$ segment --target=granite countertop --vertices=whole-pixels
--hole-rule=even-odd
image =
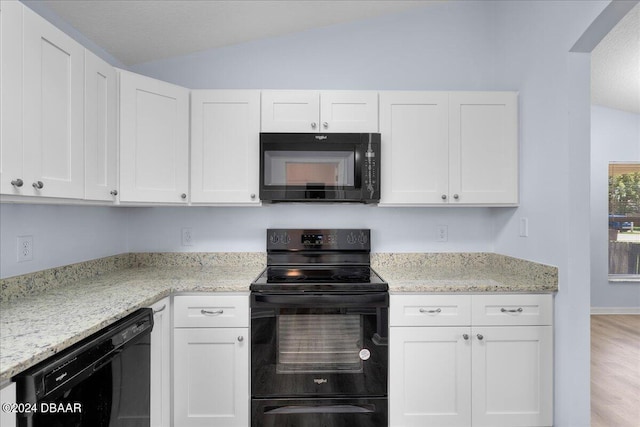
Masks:
[[[264,253],[234,253],[222,254],[200,253],[175,254],[125,254],[1,280],[0,309],[0,383],[142,307],[147,307],[171,293],[191,292],[249,292],[249,284],[261,273],[267,259]],[[372,254],[372,266],[389,284],[391,292],[438,292],[442,293],[473,292],[557,292],[557,268],[491,253],[439,254]]]
[[[555,267],[492,253],[447,253],[399,254],[372,254],[372,265],[376,272],[389,283],[390,292],[453,293],[496,292],[505,293],[552,293],[558,291],[558,273]]]
[[[39,289],[35,294],[15,296],[0,303],[0,384],[39,362],[83,339],[140,308],[149,306],[171,293],[190,292],[249,292],[249,285],[260,273],[264,267],[265,254],[258,254],[258,256],[226,264],[208,265],[167,265],[131,266],[119,270],[103,272],[99,275],[75,279],[66,284],[52,286],[48,289]],[[8,291],[4,282],[2,292]],[[52,274],[62,276],[66,274],[57,272]]]

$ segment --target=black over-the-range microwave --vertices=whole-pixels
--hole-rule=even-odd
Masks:
[[[264,202],[343,202],[376,203],[380,200],[380,133],[260,133],[260,199]]]

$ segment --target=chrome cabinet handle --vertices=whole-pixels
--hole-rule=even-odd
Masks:
[[[255,199],[256,198],[256,194],[251,193],[253,194],[250,195],[251,199]]]
[[[323,126],[326,130],[329,126],[328,122],[323,122]]]
[[[501,308],[501,310],[499,310],[503,313],[519,313],[523,312],[523,308],[520,307],[516,309],[509,309]]]
[[[459,195],[458,194],[454,194],[453,196],[455,200],[456,198],[456,200],[459,199]]]
[[[479,340],[483,340],[484,338],[485,337],[481,334],[477,334],[477,339]]]
[[[33,187],[37,189],[42,189],[44,187],[44,183],[41,181],[37,181],[32,184]]]
[[[442,200],[446,200],[447,198],[448,197],[444,194],[441,196]]]
[[[187,194],[186,193],[182,193],[180,197],[183,199],[186,199],[187,198]]]
[[[118,191],[117,190],[113,190],[109,193],[113,196],[117,196],[118,195]]]
[[[464,335],[463,333],[463,338],[464,340],[468,340],[469,339],[469,335],[465,333]]]
[[[212,311],[201,309],[201,314],[209,316],[215,316],[223,314],[224,311],[222,309],[218,310]]]
[[[434,309],[432,310],[421,308],[418,310],[422,313],[440,313],[442,311],[441,308]]]
[[[12,186],[17,187],[17,188],[22,187],[24,183],[22,179],[18,178],[19,179],[13,180],[11,182]]]
[[[312,122],[311,124],[311,128],[314,129],[317,127],[317,123],[316,122]]]
[[[237,339],[240,343],[241,342],[244,340],[243,336],[238,336]]]
[[[153,310],[153,313],[154,315],[163,311],[166,309],[166,305],[165,303],[162,307],[156,310]]]

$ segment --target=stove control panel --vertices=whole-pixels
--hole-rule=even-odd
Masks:
[[[267,229],[267,251],[302,251],[306,250],[323,251],[370,251],[370,229]]]

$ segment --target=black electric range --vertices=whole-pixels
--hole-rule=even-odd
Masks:
[[[388,290],[388,285],[370,266],[370,230],[366,229],[268,229],[267,234],[267,267],[251,285],[250,291],[262,292],[379,292]]]

